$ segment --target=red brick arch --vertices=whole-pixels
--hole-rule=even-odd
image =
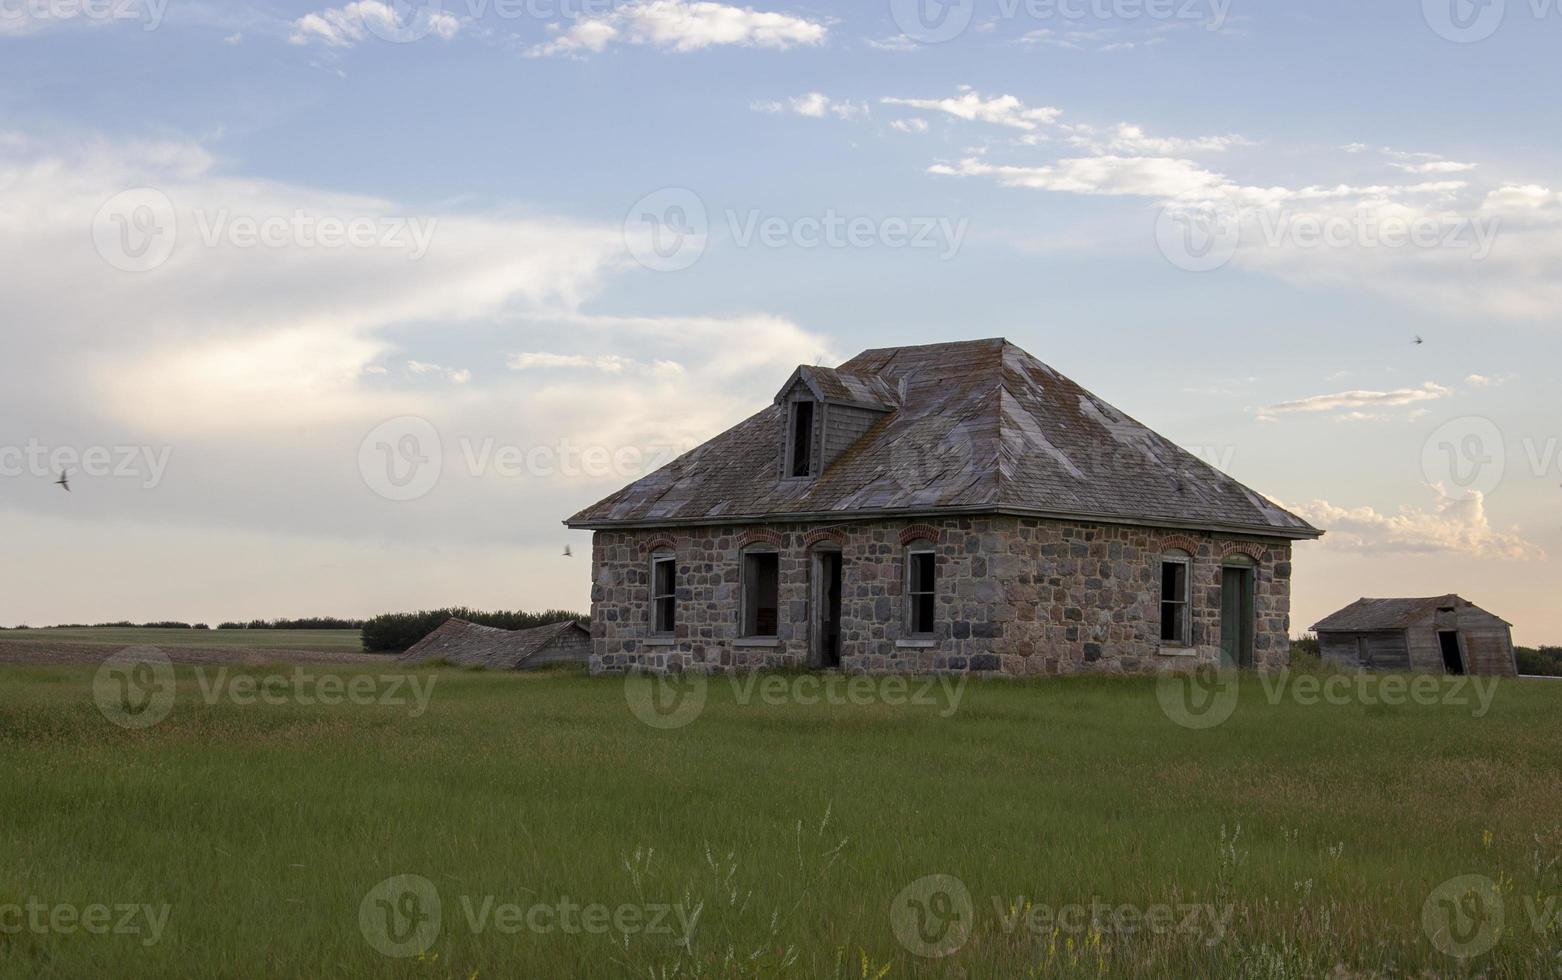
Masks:
[[[899,537],[899,543],[905,545],[917,540],[926,540],[936,544],[941,541],[941,529],[928,524],[921,523],[909,525],[901,531]]]
[[[660,550],[676,551],[676,542],[672,537],[663,535],[651,538],[645,542],[644,547],[645,552],[650,553]]]
[[[1221,557],[1225,558],[1237,554],[1245,555],[1250,558],[1256,563],[1262,561],[1267,551],[1264,545],[1254,542],[1233,541],[1222,544],[1220,551]]]
[[[1184,534],[1173,534],[1161,536],[1158,547],[1161,553],[1171,550],[1183,550],[1191,556],[1198,556],[1203,543],[1197,538]]]
[[[766,528],[753,528],[745,530],[738,535],[736,541],[737,546],[740,550],[757,544],[767,544],[779,548],[784,540],[779,532]]]
[[[805,535],[804,544],[805,549],[812,548],[820,544],[832,544],[838,547],[844,546],[845,538],[844,532],[837,528],[821,528],[810,531]]]

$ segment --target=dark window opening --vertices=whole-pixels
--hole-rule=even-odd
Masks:
[[[935,594],[935,554],[930,551],[916,551],[909,554],[908,592],[910,627],[912,634],[931,634],[934,630]]]
[[[675,597],[676,563],[672,556],[652,558],[652,587],[653,629],[656,634],[671,634],[675,631],[676,621],[676,601]]]
[[[1457,632],[1446,631],[1437,633],[1446,672],[1451,675],[1464,675],[1465,671],[1459,647],[1458,636]]]
[[[1161,621],[1160,638],[1162,642],[1181,645],[1189,645],[1188,563],[1181,561],[1168,559],[1162,561],[1161,602]]]
[[[776,636],[778,632],[778,599],[779,555],[773,552],[756,552],[744,555],[744,572],[743,587],[744,603],[743,636]]]
[[[792,457],[790,465],[790,472],[792,477],[805,477],[810,475],[813,455],[812,441],[813,429],[813,401],[797,401],[793,407],[792,434]]]

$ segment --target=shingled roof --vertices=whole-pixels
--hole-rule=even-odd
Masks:
[[[1471,605],[1455,593],[1441,596],[1416,598],[1362,598],[1322,620],[1313,627],[1313,631],[1332,632],[1361,632],[1402,630],[1416,625],[1433,617],[1438,609]]]
[[[441,659],[453,665],[468,667],[481,666],[492,669],[521,669],[528,659],[570,631],[578,631],[589,636],[589,632],[578,621],[568,620],[525,630],[511,631],[482,625],[452,617],[402,654],[399,660],[409,663]]]
[[[567,526],[589,528],[711,523],[840,520],[854,517],[996,512],[1238,532],[1307,539],[1323,533],[1137,422],[1006,340],[988,340],[867,350],[836,368],[799,367],[773,404],[683,456],[568,519]],[[867,433],[813,479],[782,479],[788,420],[783,397],[800,377],[821,400],[876,408],[884,413]]]

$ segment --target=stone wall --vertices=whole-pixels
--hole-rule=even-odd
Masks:
[[[1263,669],[1283,666],[1289,659],[1290,542],[1116,525],[994,516],[928,520],[872,520],[829,525],[729,526],[595,532],[593,549],[592,670],[743,669],[808,665],[811,548],[837,548],[843,553],[841,667],[849,671],[1001,673],[1015,676],[1085,672],[1144,672],[1218,659],[1220,646],[1220,568],[1229,555],[1247,555],[1256,564],[1255,664]],[[745,547],[773,548],[780,554],[779,636],[763,641],[740,638],[741,556]],[[1191,647],[1164,649],[1159,640],[1159,557],[1169,547],[1193,554]],[[903,602],[906,543],[931,540],[937,556],[935,632],[928,639],[909,636]],[[677,556],[677,630],[670,639],[650,636],[650,556],[663,549]]]

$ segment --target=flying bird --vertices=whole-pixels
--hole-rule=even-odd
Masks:
[[[563,552],[563,557],[572,557],[572,551],[570,545],[565,545]]]
[[[1420,345],[1424,344],[1424,339],[1419,335],[1415,335],[1412,342],[1416,345]]]
[[[54,480],[55,485],[61,486],[66,492],[70,492],[70,487],[68,479],[68,470],[61,472],[59,477],[55,482]]]

